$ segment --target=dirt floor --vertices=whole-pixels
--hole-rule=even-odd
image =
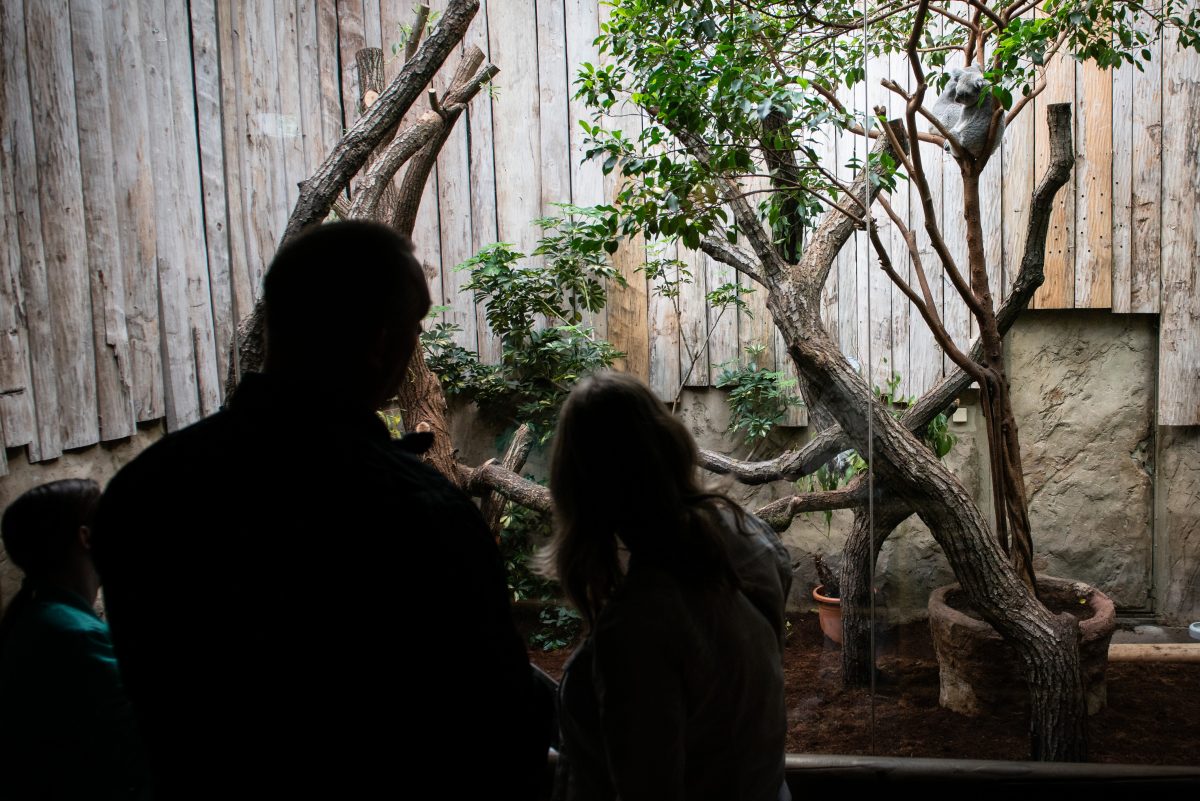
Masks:
[[[1027,715],[1019,710],[972,719],[938,707],[938,672],[926,623],[904,626],[879,640],[881,675],[877,682],[874,705],[867,690],[844,690],[840,685],[840,649],[821,636],[815,613],[795,617],[785,652],[785,675],[789,722],[788,752],[795,753],[994,759],[1028,759]],[[1114,663],[1107,668],[1108,708],[1091,718],[1089,730],[1091,759],[1097,762],[1135,764],[1200,765],[1200,665]],[[553,652],[530,651],[531,659],[554,677],[559,676],[570,649]],[[874,744],[870,736],[874,717]]]

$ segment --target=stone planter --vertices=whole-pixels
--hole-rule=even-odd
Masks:
[[[1013,648],[971,608],[961,587],[956,584],[939,588],[931,594],[928,606],[932,637],[939,664],[940,705],[968,716],[979,716],[1002,707],[1028,707],[1028,693],[1020,659]],[[1107,596],[1087,584],[1046,576],[1038,576],[1039,594],[1053,613],[1069,612],[1079,618],[1081,631],[1080,660],[1089,715],[1101,711],[1106,705],[1105,673],[1108,647],[1115,625],[1115,607]]]

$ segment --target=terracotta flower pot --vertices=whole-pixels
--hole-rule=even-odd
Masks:
[[[823,633],[826,637],[838,645],[842,645],[842,620],[840,599],[823,595],[824,584],[817,586],[812,592],[812,597],[818,604],[819,623]]]
[[[939,664],[940,705],[965,715],[980,716],[1003,706],[1028,705],[1028,692],[1021,661],[1013,647],[972,609],[961,586],[955,584],[939,588],[931,594],[928,607],[933,641]],[[1079,618],[1081,635],[1080,663],[1089,714],[1096,714],[1106,706],[1105,674],[1108,648],[1115,625],[1115,606],[1107,596],[1087,584],[1046,576],[1037,576],[1039,595],[1054,613],[1068,612]]]

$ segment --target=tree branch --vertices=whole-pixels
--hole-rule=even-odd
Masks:
[[[710,235],[701,240],[700,249],[714,259],[732,267],[761,285],[765,285],[764,281],[755,268],[755,263],[750,254],[731,244],[723,237]]]

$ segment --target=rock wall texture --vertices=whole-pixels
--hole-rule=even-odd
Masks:
[[[1035,567],[1041,572],[1085,581],[1099,587],[1122,609],[1150,609],[1153,560],[1156,354],[1158,338],[1150,316],[1075,311],[1026,313],[1008,336],[1008,351],[1014,410],[1018,421],[1035,544]]]
[[[1159,566],[1156,582],[1161,622],[1178,625],[1200,620],[1200,427],[1167,427],[1162,430],[1160,445],[1159,506],[1157,523]]]

